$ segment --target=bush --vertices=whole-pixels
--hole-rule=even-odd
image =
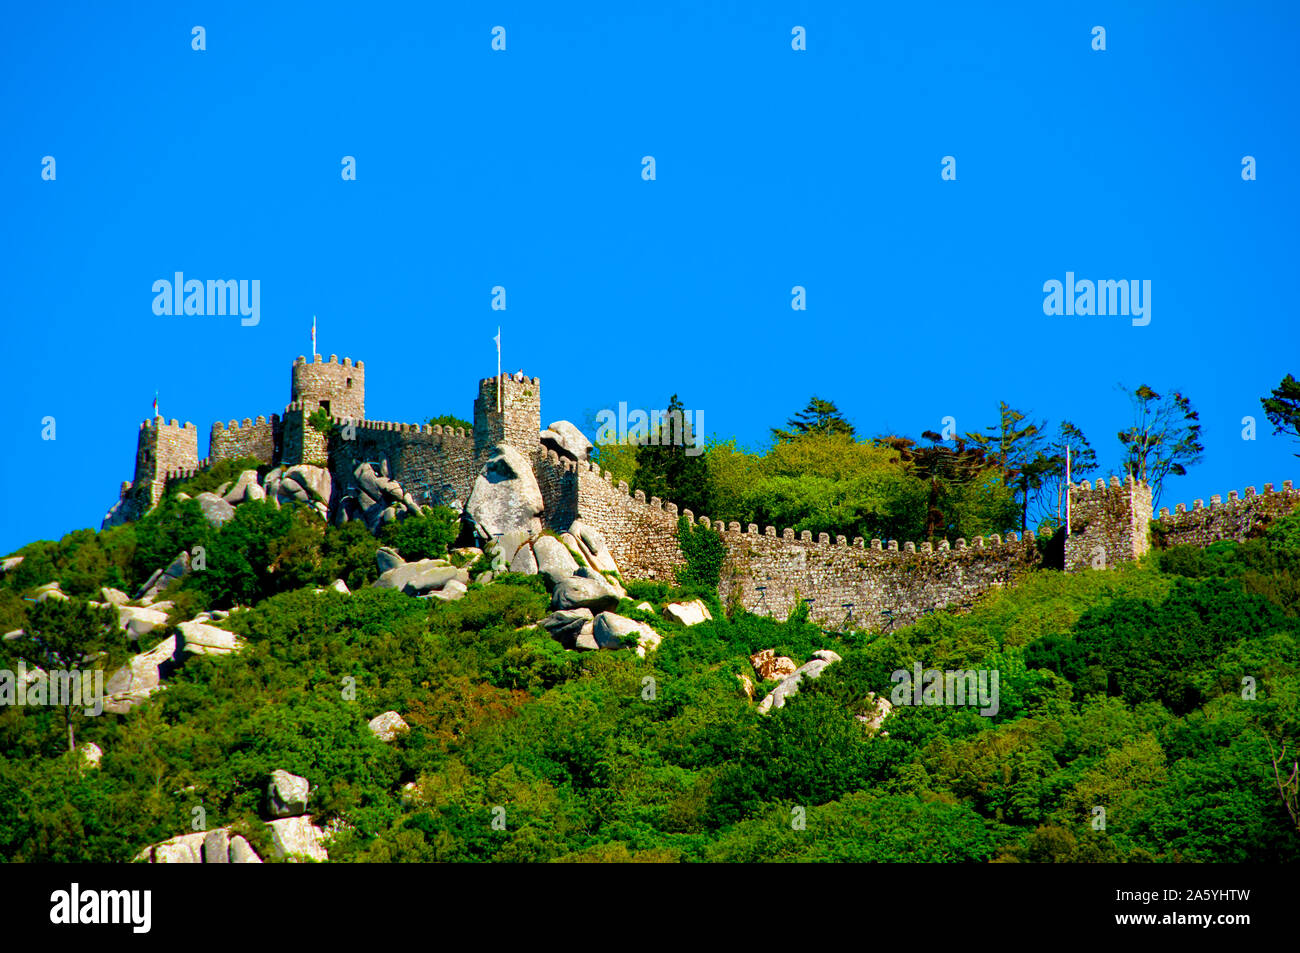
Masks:
[[[459,528],[459,516],[453,511],[444,507],[429,507],[421,515],[409,515],[404,519],[385,525],[380,537],[383,544],[396,550],[406,561],[445,557],[449,546],[455,541]]]

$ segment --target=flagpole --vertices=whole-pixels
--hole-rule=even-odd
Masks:
[[[497,379],[498,389],[498,412],[502,411],[503,408],[501,368],[501,329],[499,325],[496,340],[498,355]]]
[[[1065,535],[1068,540],[1070,533],[1070,522],[1071,510],[1070,505],[1071,473],[1071,457],[1069,444],[1067,441],[1066,477],[1067,481],[1066,494],[1066,530]]]

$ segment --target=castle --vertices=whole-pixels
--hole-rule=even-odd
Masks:
[[[483,464],[497,444],[511,445],[530,461],[544,502],[544,528],[561,534],[577,519],[601,532],[624,577],[670,580],[685,561],[677,541],[679,511],[676,505],[628,488],[594,463],[556,452],[541,442],[541,384],[538,378],[504,375],[479,381],[471,430],[366,419],[364,363],[317,356],[310,362],[301,356],[292,364],[290,400],[282,415],[212,424],[209,457],[199,460],[195,425],[157,417],[140,424],[133,481],[122,484],[120,498],[105,523],[139,518],[160,500],[167,486],[224,459],[251,457],[273,466],[312,465],[329,469],[337,496],[356,489],[355,471],[361,463],[385,464],[390,475],[422,506],[465,501]],[[684,511],[682,516],[720,533],[726,549],[719,596],[757,613],[783,617],[802,599],[812,619],[826,626],[875,626],[884,615],[902,625],[938,608],[965,605],[986,589],[1010,585],[1040,559],[1033,540],[1014,533],[934,544],[845,538],[750,525],[728,524]],[[1242,540],[1300,504],[1300,494],[1288,480],[1278,492],[1269,484],[1205,504],[1163,510],[1153,522],[1151,489],[1143,483],[1115,479],[1070,487],[1070,530],[1065,549],[1065,571],[1110,567],[1146,554],[1153,530],[1168,544]],[[327,436],[308,419],[321,410],[336,425]]]

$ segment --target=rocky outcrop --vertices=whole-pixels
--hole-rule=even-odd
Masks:
[[[466,504],[464,516],[470,520],[479,539],[486,543],[495,540],[499,534],[522,532],[534,538],[543,528],[540,518],[544,508],[543,499],[529,460],[519,451],[508,445],[502,444],[495,447],[475,481]]]
[[[750,661],[761,680],[783,679],[794,673],[798,667],[792,659],[782,656],[776,656],[774,649],[765,649],[751,656]]]
[[[361,519],[372,533],[377,534],[389,523],[424,513],[423,507],[396,481],[390,478],[386,459],[382,464],[378,473],[370,463],[361,463],[352,472],[357,489],[340,500],[336,517],[339,522],[345,522],[351,519]]]
[[[243,642],[233,633],[209,625],[204,622],[192,620],[178,624],[179,635],[177,639],[177,657],[182,659],[189,655],[225,655],[243,649]]]
[[[635,642],[637,654],[642,657],[658,648],[662,638],[649,625],[606,611],[596,616],[593,625],[593,634],[596,644],[603,649],[616,649],[626,647],[630,642]]]
[[[560,420],[552,423],[540,433],[540,441],[542,445],[566,457],[584,462],[589,461],[593,445],[577,426],[566,420]]]
[[[167,623],[167,612],[154,607],[135,607],[123,605],[118,605],[119,624],[127,635],[130,640],[135,641],[140,637]]]
[[[382,742],[392,742],[398,735],[410,731],[409,726],[397,711],[387,711],[368,721],[369,730]]]
[[[225,501],[233,506],[249,500],[265,499],[265,492],[259,483],[257,471],[253,469],[242,470],[232,486],[221,496]]]
[[[619,592],[605,579],[597,575],[588,576],[574,575],[560,581],[554,588],[552,594],[552,609],[556,610],[586,608],[594,613],[608,611],[617,607],[621,597]]]
[[[233,505],[214,493],[204,492],[198,494],[194,499],[200,508],[205,518],[211,526],[219,528],[234,517],[235,510]]]
[[[125,714],[161,688],[161,681],[175,665],[176,637],[168,637],[148,652],[136,655],[107,679],[104,688],[105,693],[104,710],[116,714]]]
[[[466,569],[456,567],[444,559],[427,559],[409,563],[404,562],[396,552],[387,548],[381,548],[377,554],[377,562],[382,574],[372,587],[396,589],[410,596],[456,599],[464,595],[467,590],[470,575]]]
[[[782,708],[789,697],[797,694],[804,679],[816,679],[829,665],[842,660],[838,654],[830,650],[820,650],[813,653],[813,658],[786,677],[759,703],[758,710],[760,714],[767,714],[770,710]]]
[[[874,693],[868,693],[868,698],[871,708],[867,713],[858,714],[853,717],[863,723],[871,734],[879,733],[883,738],[888,736],[888,731],[881,731],[882,725],[892,712],[893,706],[891,702],[883,696],[878,696]]]
[[[125,592],[114,588],[106,587],[102,587],[100,591],[103,602],[117,606],[122,606],[131,600]]]
[[[592,611],[586,608],[557,610],[537,623],[563,646],[570,649],[576,648],[579,637],[585,634],[591,637],[591,647],[598,647],[594,641],[593,628],[594,617]]]
[[[138,592],[137,600],[144,606],[149,606],[155,601],[160,593],[169,586],[189,573],[190,557],[188,552],[182,551],[169,565],[155,572]]]
[[[135,862],[156,863],[263,863],[244,836],[234,834],[230,827],[223,827],[210,831],[182,835],[145,848],[134,858]]]
[[[535,557],[536,571],[545,578],[548,588],[552,589],[564,579],[574,574],[580,567],[570,551],[560,540],[552,536],[542,536],[534,540],[531,549]]]
[[[306,779],[283,770],[277,769],[271,773],[267,789],[267,813],[272,818],[285,818],[306,814],[310,792],[310,785]]]
[[[326,831],[313,825],[309,816],[295,816],[268,822],[272,844],[276,857],[292,860],[300,860],[305,859],[320,862],[328,861],[328,854],[325,845]]]
[[[663,612],[664,617],[688,627],[712,620],[713,618],[708,608],[702,600],[697,599],[690,602],[680,603],[672,603],[665,606]]]

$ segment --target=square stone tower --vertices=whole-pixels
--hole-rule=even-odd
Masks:
[[[142,514],[162,498],[167,472],[197,469],[199,461],[197,453],[197,427],[188,421],[182,427],[176,419],[166,422],[160,416],[143,422],[140,426],[135,467],[135,477],[132,484],[132,494]]]
[[[502,373],[498,392],[498,377],[481,379],[474,407],[473,428],[475,459],[480,463],[495,444],[504,443],[514,447],[531,459],[539,445],[540,423],[540,378],[518,378]]]
[[[1151,489],[1148,484],[1134,481],[1131,475],[1122,485],[1118,477],[1112,475],[1109,486],[1100,478],[1093,489],[1086,480],[1068,490],[1070,497],[1070,532],[1065,549],[1065,571],[1073,572],[1091,568],[1109,568],[1119,563],[1138,559],[1149,551],[1149,524],[1153,515]]]
[[[328,363],[322,362],[321,355],[314,355],[314,361],[309,364],[303,356],[299,356],[292,366],[291,381],[291,404],[301,404],[308,414],[323,408],[332,416],[360,420],[365,418],[365,394],[364,363],[359,361],[354,365],[351,358],[344,358],[340,364],[337,355],[330,355]]]

